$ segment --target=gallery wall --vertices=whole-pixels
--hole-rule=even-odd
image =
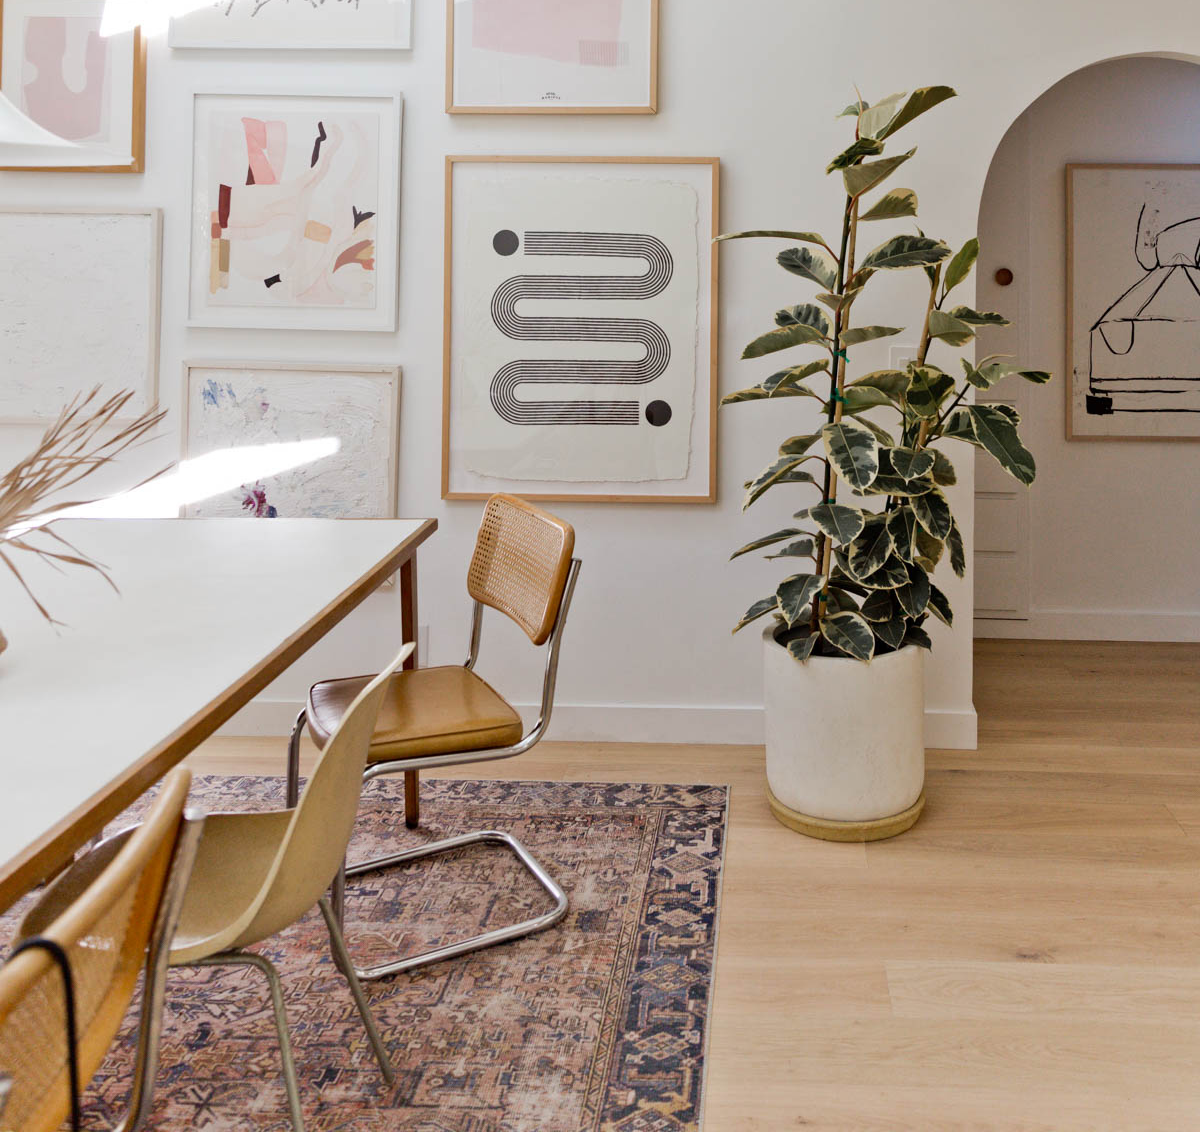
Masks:
[[[1067,442],[1062,388],[1034,390],[1025,428],[1028,444],[1038,455],[1040,479],[1030,502],[1030,581],[1028,621],[977,621],[976,635],[1069,639],[1200,640],[1200,585],[1194,551],[1200,535],[1200,442]],[[1059,370],[1065,366],[1067,201],[1064,168],[1067,163],[1195,163],[1200,152],[1200,66],[1169,59],[1125,59],[1104,63],[1070,76],[1038,99],[1016,123],[1000,147],[987,184],[981,221],[988,265],[1008,262],[1018,280],[1011,290],[1021,338],[1030,352]],[[1137,276],[1131,233],[1128,240],[1131,277],[1112,283],[1114,297]],[[1023,218],[1021,231],[1010,218]]]
[[[0,174],[0,205],[159,206],[165,210],[161,395],[172,433],[108,479],[115,487],[176,456],[183,361],[219,358],[400,364],[404,368],[399,461],[399,512],[438,518],[440,534],[421,551],[421,624],[430,626],[428,662],[461,662],[469,624],[463,578],[480,510],[476,504],[440,500],[443,161],[447,154],[684,155],[722,158],[722,227],[834,227],[841,198],[822,170],[846,139],[833,114],[853,98],[852,83],[877,96],[918,85],[949,83],[963,96],[913,126],[907,144],[921,147],[905,181],[921,195],[923,226],[957,246],[974,232],[983,183],[994,152],[1009,126],[1035,98],[1060,78],[1100,59],[1200,41],[1200,14],[1188,0],[1146,0],[1135,23],[1116,0],[1067,5],[1021,0],[947,8],[942,1],[847,0],[832,6],[789,0],[663,0],[660,109],[656,117],[447,117],[443,111],[444,7],[442,0],[418,0],[412,52],[281,55],[258,53],[171,53],[161,38],[151,45],[147,163],[145,175]],[[398,333],[186,329],[192,92],[274,89],[339,92],[401,91],[405,98]],[[729,627],[780,575],[775,563],[727,563],[728,552],[794,509],[786,503],[763,503],[741,515],[742,481],[763,466],[782,437],[804,430],[807,412],[786,406],[745,406],[721,416],[718,505],[565,504],[556,508],[576,526],[584,567],[559,681],[558,737],[672,741],[752,742],[761,740],[761,644],[753,630],[731,639]],[[234,722],[239,729],[284,732],[308,684],[320,675],[367,670],[391,656],[399,630],[399,594],[375,595]],[[771,261],[774,248],[744,244],[722,252],[720,382],[726,392],[763,376],[737,360],[742,344],[769,327],[773,311],[800,298]],[[959,614],[957,630],[937,632],[928,671],[928,738],[933,745],[972,746],[970,576],[944,584]],[[535,700],[538,661],[516,632],[496,620],[479,667],[519,703]],[[888,281],[872,301],[873,320],[900,325],[915,323],[922,301],[917,279]],[[30,428],[0,429],[0,461],[11,461],[37,434]],[[972,480],[968,471],[953,494],[970,545]],[[863,348],[865,366],[887,365],[888,350]],[[254,594],[230,594],[252,614]]]

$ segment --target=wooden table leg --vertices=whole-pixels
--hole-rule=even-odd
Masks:
[[[402,638],[404,642],[419,643],[416,561],[411,557],[400,569],[400,584],[402,604]],[[405,772],[405,822],[409,829],[417,829],[419,822],[419,771]],[[418,653],[416,648],[403,666],[407,671],[418,668]]]

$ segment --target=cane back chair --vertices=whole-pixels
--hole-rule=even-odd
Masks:
[[[386,775],[405,774],[406,824],[415,829],[419,819],[418,778],[420,771],[461,764],[509,759],[529,751],[543,738],[551,720],[562,638],[581,564],[574,556],[574,528],[553,515],[514,496],[498,494],[487,502],[466,581],[473,607],[469,651],[464,665],[399,671],[392,678],[369,751],[365,782]],[[566,895],[519,840],[506,832],[487,829],[350,866],[344,875],[352,877],[479,844],[501,845],[511,850],[555,904],[546,914],[417,955],[358,970],[360,979],[378,979],[544,930],[562,919],[568,908]],[[526,733],[517,711],[476,673],[485,606],[501,612],[517,624],[535,645],[547,649],[538,722]],[[329,680],[314,685],[292,733],[288,762],[289,798],[299,789],[299,744],[305,725],[318,748],[323,747],[346,705],[371,677]],[[342,917],[344,884],[335,887],[335,908]]]

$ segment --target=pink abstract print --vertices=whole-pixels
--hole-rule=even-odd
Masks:
[[[375,247],[379,184],[378,154],[379,121],[369,115],[333,114],[319,118],[293,113],[285,118],[221,117],[213,132],[212,186],[210,295],[233,304],[370,308],[375,302]]]
[[[106,141],[107,103],[111,97],[110,86],[111,51],[109,41],[99,36],[100,17],[34,16],[25,20],[23,71],[21,92],[22,110],[40,125],[61,137],[77,142]]]
[[[474,0],[472,8],[472,41],[475,48],[514,55],[549,59],[557,62],[602,66],[616,66],[625,61],[620,42],[623,0]]]

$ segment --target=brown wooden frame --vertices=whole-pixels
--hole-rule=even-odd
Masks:
[[[520,164],[675,165],[710,165],[712,172],[712,234],[710,280],[708,489],[705,495],[644,495],[529,492],[518,486],[496,487],[496,491],[511,491],[526,499],[545,502],[571,502],[687,504],[709,504],[717,502],[717,422],[719,402],[718,374],[719,328],[719,259],[716,238],[720,233],[720,159],[704,157],[646,157],[600,156],[596,157],[455,155],[446,157],[445,179],[443,378],[442,463],[442,498],[448,500],[487,500],[493,492],[455,492],[450,490],[453,278],[453,173],[456,164],[516,163]],[[698,387],[697,406],[702,391]]]
[[[445,106],[447,114],[503,114],[510,115],[543,114],[567,115],[576,114],[658,114],[658,68],[660,37],[660,0],[650,0],[650,65],[648,103],[642,106],[460,106],[454,102],[454,55],[455,41],[454,12],[455,0],[446,0],[447,13],[446,36],[446,81]]]
[[[1191,171],[1200,173],[1200,164],[1178,163],[1123,163],[1100,162],[1096,163],[1067,163],[1066,168],[1066,330],[1064,375],[1065,379],[1065,438],[1069,441],[1132,443],[1200,443],[1200,436],[1110,435],[1082,434],[1074,431],[1074,375],[1073,360],[1074,320],[1074,216],[1073,181],[1075,169],[1117,169]]]
[[[107,173],[125,173],[142,174],[145,169],[146,95],[147,55],[148,41],[141,28],[133,29],[133,82],[131,94],[132,104],[132,132],[129,150],[134,160],[128,165],[93,165],[44,167],[40,166],[14,166],[0,165],[0,171]],[[0,65],[3,57],[4,0],[0,0]]]

